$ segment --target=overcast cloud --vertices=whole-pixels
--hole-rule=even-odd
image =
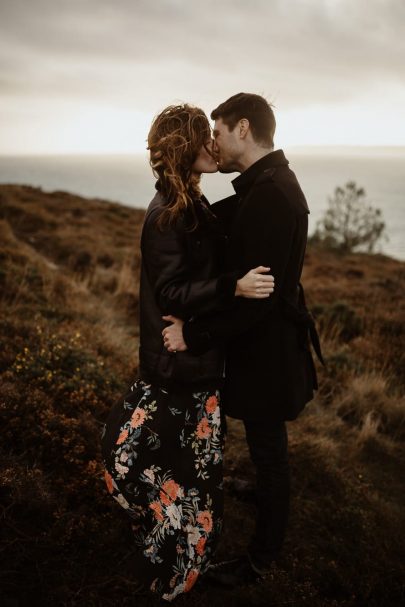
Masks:
[[[200,104],[208,110],[230,95],[241,90],[262,93],[281,110],[294,112],[316,108],[336,108],[340,104],[383,103],[385,111],[398,111],[399,99],[405,100],[405,2],[401,0],[209,0],[202,2],[171,0],[0,0],[0,126],[6,139],[11,137],[34,119],[42,125],[57,123],[62,115],[73,115],[81,107],[108,107],[110,112],[136,112],[147,117],[177,98]]]

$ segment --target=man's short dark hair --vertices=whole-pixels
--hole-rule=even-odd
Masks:
[[[248,120],[254,140],[258,143],[266,146],[273,147],[273,140],[276,124],[275,117],[271,106],[266,99],[256,94],[244,93],[238,93],[219,105],[219,106],[211,112],[211,117],[214,121],[220,117],[230,130],[234,129],[239,120],[244,118]]]

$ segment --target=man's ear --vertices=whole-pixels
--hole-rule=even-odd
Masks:
[[[239,135],[241,139],[244,139],[246,137],[249,130],[249,120],[245,118],[242,118],[239,122]]]

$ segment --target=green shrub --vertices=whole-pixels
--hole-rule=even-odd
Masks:
[[[349,181],[343,188],[339,186],[335,188],[334,196],[328,199],[328,207],[322,219],[318,221],[315,232],[311,239],[314,244],[319,243],[328,248],[336,249],[344,253],[348,253],[358,250],[364,250],[372,254],[377,243],[385,234],[385,223],[382,218],[381,210],[374,208],[367,203],[365,190],[357,185],[354,181]]]

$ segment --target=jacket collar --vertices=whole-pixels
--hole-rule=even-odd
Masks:
[[[284,154],[283,150],[279,150],[273,151],[258,160],[231,182],[237,195],[243,195],[253,184],[259,175],[269,168],[275,168],[279,166],[287,166],[289,163]]]

